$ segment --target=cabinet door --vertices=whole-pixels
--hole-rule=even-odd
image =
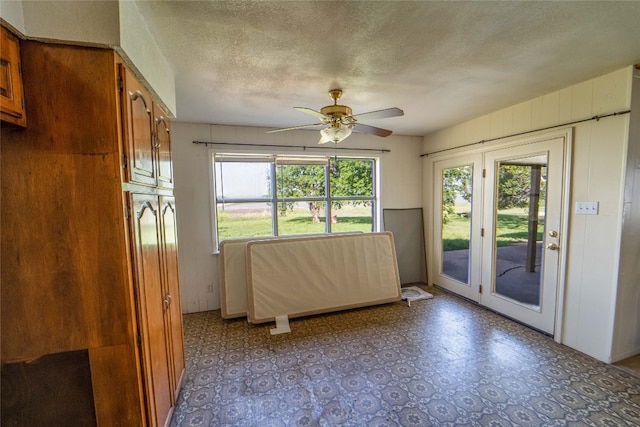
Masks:
[[[165,332],[165,312],[166,302],[161,279],[162,273],[162,264],[160,230],[160,213],[156,196],[143,194],[131,194],[132,218],[132,238],[135,261],[135,277],[139,330],[142,336],[142,366],[147,400],[150,425],[163,427],[172,407],[172,397],[167,346],[167,336]]]
[[[170,122],[167,115],[158,105],[154,104],[153,108],[155,143],[157,167],[157,178],[159,187],[168,188],[173,188],[172,152],[170,133]]]
[[[124,109],[123,121],[125,128],[125,142],[127,161],[127,179],[131,182],[152,185],[156,186],[155,143],[153,133],[154,126],[153,121],[151,96],[144,87],[129,70],[121,66],[120,73],[124,83],[122,104]]]
[[[167,295],[169,318],[168,331],[171,352],[170,356],[172,386],[174,393],[174,402],[177,398],[181,385],[181,380],[185,367],[182,318],[178,266],[177,233],[175,205],[175,197],[161,196],[160,201],[163,249],[165,269],[165,276]]]
[[[24,104],[23,85],[20,70],[20,58],[19,41],[10,31],[1,26],[0,51],[0,107],[2,120],[11,123],[26,127],[26,117],[24,109]]]

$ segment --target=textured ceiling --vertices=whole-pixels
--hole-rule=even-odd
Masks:
[[[562,2],[507,2],[267,1],[250,2],[246,1],[138,1],[138,6],[176,74],[177,121],[251,126],[284,127],[315,123],[316,119],[291,108],[302,105],[316,110],[331,103],[326,91],[341,87],[344,93],[340,103],[352,107],[354,114],[391,107],[403,108],[406,116],[366,122],[405,135],[421,135],[640,62],[640,1]]]

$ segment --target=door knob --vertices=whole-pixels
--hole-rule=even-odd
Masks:
[[[548,232],[549,236],[552,237],[556,238],[558,235],[557,231],[553,230],[552,230]]]
[[[555,250],[555,251],[559,250],[559,246],[557,244],[553,243],[550,244],[545,247],[550,250]]]

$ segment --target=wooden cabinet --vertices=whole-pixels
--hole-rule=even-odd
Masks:
[[[157,172],[157,182],[159,187],[173,189],[173,170],[172,153],[170,133],[170,122],[167,115],[160,106],[154,103],[153,108],[153,112],[155,136],[155,141]]]
[[[125,178],[128,182],[144,184],[155,186],[157,182],[155,154],[154,127],[151,96],[144,87],[124,65],[120,65],[119,69],[123,93],[124,118],[126,131],[126,150],[124,154],[124,162],[126,174]]]
[[[138,320],[140,326],[143,370],[147,373],[145,377],[145,387],[147,391],[147,399],[155,410],[153,425],[162,426],[171,412],[173,391],[171,385],[168,348],[171,344],[167,336],[170,332],[166,327],[168,320],[165,315],[169,304],[166,291],[162,278],[163,268],[161,233],[161,215],[157,196],[146,194],[131,194],[133,240],[135,267],[134,282],[139,305]]]
[[[26,126],[26,118],[20,57],[20,47],[18,38],[4,27],[0,27],[0,117],[3,122],[20,126]]]
[[[2,231],[0,276],[1,282],[0,316],[3,395],[5,384],[11,384],[13,399],[2,399],[2,416],[21,425],[75,425],[77,420],[94,420],[98,425],[161,426],[167,424],[178,395],[185,367],[178,272],[175,204],[172,189],[169,119],[153,102],[144,88],[131,77],[122,85],[129,71],[113,50],[26,41],[21,45],[26,102],[30,107],[28,128],[18,130],[1,127],[0,170]],[[50,378],[56,389],[49,393],[35,393],[27,378]],[[63,411],[46,410],[67,405],[69,401],[79,402]],[[61,376],[60,372],[73,372],[62,382],[52,380]],[[25,409],[35,407],[44,408],[36,415]]]
[[[127,139],[125,161],[128,165],[126,180],[132,183],[137,183],[169,189],[173,189],[173,178],[170,131],[170,122],[168,116],[159,105],[153,102],[149,93],[144,87],[126,67],[120,66],[123,89],[123,104],[125,108],[125,123]]]
[[[161,221],[161,227],[162,253],[164,258],[165,296],[164,300],[167,305],[168,314],[167,318],[169,323],[167,328],[170,332],[169,364],[173,366],[171,379],[171,387],[173,391],[174,402],[177,398],[183,379],[178,375],[184,372],[185,367],[184,344],[182,322],[173,320],[182,318],[179,282],[177,232],[175,201],[174,196],[159,196],[159,202]]]

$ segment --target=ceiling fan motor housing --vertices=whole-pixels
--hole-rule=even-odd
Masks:
[[[331,105],[322,108],[321,113],[327,116],[338,119],[344,116],[352,116],[352,110],[350,107],[342,105]]]
[[[330,117],[331,121],[326,123],[334,127],[339,128],[341,124],[347,125],[354,125],[356,120],[351,119],[352,113],[352,109],[347,106],[336,104],[342,95],[342,89],[333,89],[328,92],[330,97],[334,101],[334,105],[326,106],[321,109],[321,114]]]

